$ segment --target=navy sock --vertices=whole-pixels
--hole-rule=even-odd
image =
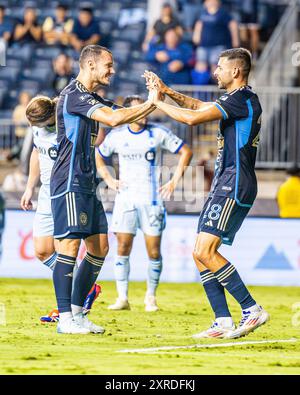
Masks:
[[[53,271],[53,279],[55,290],[57,302],[58,309],[60,313],[71,312],[71,301],[72,285],[73,269],[77,258],[59,254],[57,256],[55,267]]]
[[[223,287],[225,287],[228,292],[234,297],[241,306],[243,310],[250,308],[256,304],[255,300],[253,299],[234,266],[228,262],[226,265],[216,272],[214,274]]]
[[[224,317],[231,317],[230,311],[229,311],[225,295],[224,288],[217,280],[212,272],[208,270],[201,272],[200,274],[203,286],[210,304],[215,314],[215,318]]]
[[[82,307],[87,296],[91,288],[97,279],[103,265],[105,257],[97,257],[90,254],[86,253],[85,257],[81,263],[77,271],[72,295],[72,305],[74,305]]]

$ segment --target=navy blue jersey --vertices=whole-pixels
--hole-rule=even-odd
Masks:
[[[57,106],[57,134],[58,152],[57,159],[52,170],[50,186],[52,198],[61,196],[68,192],[79,192],[89,194],[95,193],[97,185],[94,144],[96,139],[99,127],[99,123],[90,118],[96,109],[106,106],[114,108],[114,103],[102,98],[95,93],[88,91],[79,81],[75,79],[61,92]]]
[[[220,126],[218,134],[218,147],[219,149],[215,169],[215,176],[212,184],[211,195],[224,196],[232,198],[241,206],[251,206],[255,199],[257,192],[257,182],[255,172],[255,164],[261,124],[261,119],[262,109],[257,95],[253,92],[249,86],[245,86],[230,93],[226,93],[219,98],[214,104],[222,111],[223,118],[220,122]]]

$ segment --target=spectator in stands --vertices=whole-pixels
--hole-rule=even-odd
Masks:
[[[53,62],[53,64],[54,78],[52,83],[52,87],[54,90],[56,95],[59,95],[62,90],[68,85],[72,78],[76,78],[73,72],[73,62],[71,57],[61,52]]]
[[[32,97],[31,96],[28,92],[24,91],[22,91],[19,95],[19,103],[15,108],[12,115],[12,119],[15,126],[15,134],[19,139],[23,139],[25,136],[28,126],[28,122],[25,114],[26,112],[26,108],[28,104]]]
[[[192,48],[188,43],[182,42],[181,38],[176,29],[170,28],[165,34],[164,42],[161,44],[151,44],[149,50],[146,55],[146,60],[158,67],[158,73],[166,84],[190,84],[190,64],[193,58],[193,53]]]
[[[150,29],[146,36],[142,45],[144,52],[148,50],[150,44],[158,44],[163,43],[165,34],[167,30],[171,29],[171,28],[176,30],[177,34],[181,36],[183,33],[183,29],[177,17],[174,15],[172,7],[169,3],[164,3],[161,10],[161,17],[155,23],[152,29]]]
[[[24,20],[17,23],[14,34],[14,42],[22,45],[25,44],[39,43],[42,38],[42,28],[38,24],[37,19],[37,15],[35,9],[31,7],[27,7],[24,12]]]
[[[280,187],[278,191],[277,198],[279,209],[279,214],[281,218],[300,218],[300,169],[298,166],[294,166],[288,170],[287,173],[289,177]]]
[[[12,36],[13,32],[13,24],[10,20],[5,17],[5,7],[2,5],[0,5],[0,38],[4,39],[7,45],[8,44]]]
[[[55,18],[50,16],[46,18],[44,22],[42,27],[44,40],[48,45],[55,45],[59,44],[63,46],[68,46],[70,43],[70,35],[72,31],[74,22],[72,18],[68,18],[68,6],[61,4],[57,4],[55,11]]]
[[[71,44],[78,53],[85,46],[89,45],[98,44],[101,38],[99,26],[97,22],[94,18],[92,9],[88,7],[82,7],[79,11],[78,19],[76,19],[73,28],[71,36]]]
[[[248,1],[239,2],[240,23],[239,28],[240,26],[240,35],[241,41],[243,46],[247,47],[251,50],[253,59],[257,59],[257,57],[259,46],[260,37],[259,36],[259,30],[260,28],[258,22],[258,0],[246,0]]]
[[[202,5],[200,0],[181,0],[181,3],[183,15],[182,21],[183,19],[185,29],[190,33],[192,33],[194,28],[194,26],[202,10]]]
[[[196,63],[194,72],[192,74],[193,84],[207,84],[210,80],[211,76],[215,70],[217,65],[220,52],[231,47],[238,47],[239,43],[238,24],[222,6],[220,0],[206,0],[204,3],[204,8],[199,19],[196,23],[193,36],[193,43],[197,46],[196,55]]]

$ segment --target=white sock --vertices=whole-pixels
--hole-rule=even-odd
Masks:
[[[73,318],[72,313],[70,312],[63,312],[65,313],[60,313],[59,316],[59,322],[62,323],[68,320]]]
[[[246,311],[250,311],[251,313],[260,311],[260,306],[257,304],[254,305],[245,310]]]
[[[116,285],[119,299],[124,300],[128,300],[128,284],[130,269],[129,256],[117,256],[115,262],[114,266],[114,270],[116,281]]]
[[[217,317],[215,321],[222,326],[226,328],[230,328],[234,325],[232,317]]]
[[[147,295],[155,296],[157,288],[159,284],[159,281],[162,269],[162,257],[159,258],[161,259],[155,259],[157,260],[151,259],[149,261],[148,272],[147,291]]]
[[[82,313],[83,309],[83,307],[71,304],[73,305],[71,305],[72,311],[72,313],[73,317],[78,314],[81,313]]]

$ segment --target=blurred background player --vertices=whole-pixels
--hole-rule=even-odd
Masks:
[[[26,110],[26,116],[32,127],[34,147],[31,154],[29,174],[26,189],[21,199],[21,207],[25,210],[31,210],[33,206],[31,200],[34,194],[35,189],[41,180],[41,186],[39,192],[37,209],[34,220],[33,229],[34,246],[35,256],[46,266],[53,270],[56,258],[55,245],[53,235],[54,230],[50,196],[50,179],[52,168],[57,156],[57,138],[55,120],[55,115],[56,99],[52,100],[44,96],[38,96],[30,101]],[[92,288],[85,302],[85,313],[91,309],[92,304],[99,294],[101,289],[99,285],[95,284]],[[41,317],[41,322],[56,322],[59,318],[59,314],[58,310],[54,309],[46,316]]]
[[[186,144],[169,130],[160,125],[148,123],[146,117],[136,122],[117,128],[109,133],[98,149],[99,154],[97,158],[100,174],[109,187],[117,192],[112,219],[111,231],[117,235],[118,247],[118,254],[116,258],[114,267],[118,296],[115,304],[109,306],[109,310],[117,310],[130,309],[128,298],[128,286],[130,267],[129,259],[137,229],[140,228],[144,234],[147,252],[149,258],[147,290],[144,302],[146,311],[150,312],[158,310],[155,296],[162,268],[161,243],[162,232],[165,226],[165,209],[163,203],[163,198],[169,198],[175,189],[177,184],[191,160],[192,153]],[[180,157],[177,168],[171,180],[159,189],[162,150],[167,150],[173,153],[179,153]],[[114,179],[108,170],[102,157],[107,158],[114,153],[118,154],[120,179]],[[129,107],[144,103],[143,99],[139,96],[128,96],[123,103],[124,107]]]
[[[300,218],[300,168],[295,165],[287,170],[288,178],[280,187],[278,191],[277,198],[278,205],[279,209],[279,214],[281,218]]]
[[[91,322],[83,312],[83,308],[85,297],[99,275],[108,251],[107,222],[101,201],[97,197],[96,192],[98,184],[95,160],[95,144],[98,133],[99,123],[112,127],[127,123],[146,116],[156,108],[151,101],[129,108],[116,108],[113,102],[106,100],[99,96],[95,92],[99,85],[108,86],[111,78],[115,74],[112,52],[106,48],[96,45],[87,45],[81,52],[79,62],[80,70],[78,76],[60,93],[57,108],[58,155],[52,171],[50,184],[52,207],[54,222],[54,236],[58,241],[58,253],[53,278],[60,318],[57,329],[58,333],[73,334],[104,333],[105,329]],[[87,252],[76,274],[73,288],[72,283],[73,271],[82,238],[84,241]]]
[[[268,313],[258,305],[249,292],[234,266],[218,252],[221,243],[231,245],[237,232],[242,224],[254,202],[257,192],[257,181],[255,173],[255,163],[260,131],[262,110],[257,96],[248,85],[248,78],[251,68],[251,55],[248,50],[240,48],[223,51],[220,55],[215,75],[218,81],[219,88],[227,91],[214,103],[205,102],[182,95],[168,88],[152,73],[145,73],[150,89],[155,87],[163,94],[167,94],[185,109],[159,101],[158,96],[153,96],[155,105],[178,122],[194,125],[215,120],[221,120],[218,138],[218,144],[219,150],[216,162],[215,174],[210,193],[201,213],[198,226],[198,234],[193,256],[200,273],[203,285],[216,318],[212,326],[207,330],[193,336],[197,338],[207,337],[230,338],[243,337],[268,321],[269,317]],[[235,328],[226,300],[224,289],[228,291],[240,305],[242,310],[242,318],[237,328]]]

